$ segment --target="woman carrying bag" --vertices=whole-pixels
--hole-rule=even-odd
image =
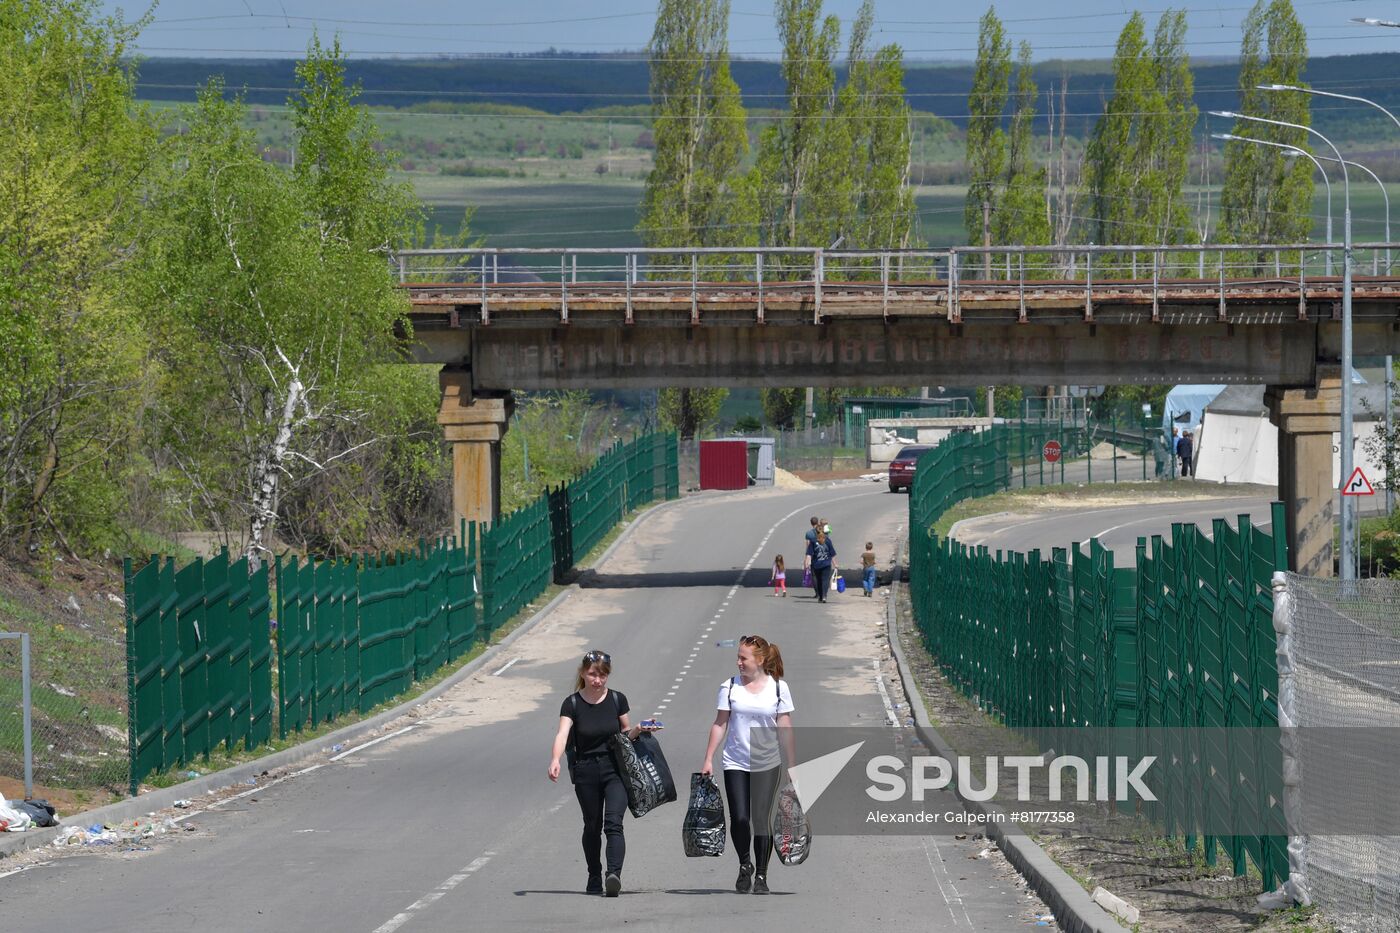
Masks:
[[[781,770],[780,741],[791,762],[794,752],[790,713],[795,709],[788,684],[782,680],[783,665],[778,646],[757,635],[745,635],[739,640],[737,656],[738,674],[720,686],[716,707],[718,712],[710,729],[701,774],[712,775],[714,753],[723,740],[722,766],[725,792],[729,810],[730,835],[741,866],[735,886],[738,893],[768,894],[767,870],[774,846],[770,831],[771,808],[777,792]]]
[[[624,694],[606,688],[611,671],[611,656],[598,650],[585,653],[576,674],[575,692],[564,699],[560,709],[559,727],[554,740],[548,774],[551,781],[557,781],[561,770],[561,756],[568,752],[570,775],[583,816],[582,844],[588,872],[586,893],[616,897],[620,891],[625,848],[622,821],[628,802],[626,790],[610,751],[609,736],[623,731],[632,739],[652,728],[631,727],[628,720],[629,704]],[[607,872],[604,878],[602,859],[602,835],[606,835]]]

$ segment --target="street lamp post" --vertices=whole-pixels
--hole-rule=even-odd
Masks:
[[[1301,155],[1312,161],[1324,179],[1327,203],[1326,220],[1326,238],[1328,245],[1333,242],[1333,222],[1332,195],[1329,179],[1319,160],[1305,149],[1288,144],[1225,133],[1213,133],[1212,138],[1227,141],[1235,141],[1260,145],[1282,149],[1291,154]],[[1332,273],[1332,257],[1330,249],[1325,252],[1325,271],[1329,277]]]
[[[1272,84],[1257,86],[1262,90],[1277,91],[1290,90],[1313,95],[1353,101],[1367,105],[1381,111],[1400,129],[1400,119],[1388,109],[1373,100],[1353,95],[1347,95],[1290,85]],[[1393,388],[1394,376],[1393,357],[1388,354],[1385,358],[1385,409],[1384,414],[1386,434],[1389,444],[1394,442],[1393,418]],[[1352,18],[1352,22],[1371,26],[1400,28],[1399,22],[1374,18]],[[1385,505],[1387,514],[1394,512],[1394,479],[1388,475],[1386,484]],[[1391,268],[1391,250],[1387,246],[1387,273]],[[1390,242],[1388,221],[1389,207],[1387,196],[1387,223],[1386,242]]]
[[[1215,116],[1284,127],[1308,133],[1322,140],[1334,153],[1343,170],[1344,191],[1343,268],[1343,309],[1341,363],[1341,406],[1340,421],[1341,471],[1343,484],[1350,478],[1353,468],[1352,357],[1352,234],[1347,163],[1331,140],[1315,129],[1297,124],[1227,111],[1210,111]],[[1355,580],[1358,575],[1355,541],[1355,519],[1350,496],[1341,496],[1340,516],[1341,520],[1340,575],[1343,580]]]

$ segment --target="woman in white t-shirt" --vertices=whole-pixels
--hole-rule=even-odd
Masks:
[[[793,749],[790,713],[795,709],[788,685],[782,681],[783,665],[778,646],[757,635],[745,635],[739,641],[737,659],[738,675],[727,680],[719,689],[716,716],[710,730],[701,773],[711,775],[713,755],[723,739],[722,769],[730,822],[730,836],[740,860],[740,870],[735,888],[740,893],[768,894],[767,869],[774,845],[768,829],[771,805],[776,796],[782,761],[778,742],[792,761]],[[754,860],[749,859],[752,839]]]

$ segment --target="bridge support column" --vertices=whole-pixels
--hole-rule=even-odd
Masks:
[[[1319,366],[1317,387],[1303,389],[1268,386],[1265,396],[1271,420],[1278,428],[1279,493],[1286,506],[1289,569],[1304,575],[1326,577],[1333,575],[1337,493],[1333,483],[1333,436],[1340,426],[1340,368]]]
[[[470,374],[467,370],[444,367],[440,374],[441,400],[438,420],[451,447],[453,467],[453,528],[462,520],[491,524],[499,518],[501,442],[507,429],[515,402],[510,393],[473,393]]]

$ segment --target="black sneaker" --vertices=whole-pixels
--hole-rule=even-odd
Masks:
[[[753,883],[754,865],[750,862],[742,862],[740,868],[739,874],[735,886],[736,892],[742,894],[750,892]]]
[[[616,872],[609,872],[606,876],[604,884],[604,892],[606,897],[617,897],[621,888],[621,882],[620,875]]]
[[[753,879],[752,886],[752,894],[759,895],[766,895],[770,893],[765,874],[756,874]]]
[[[589,873],[586,886],[585,893],[593,895],[603,895],[603,882],[601,873]]]

